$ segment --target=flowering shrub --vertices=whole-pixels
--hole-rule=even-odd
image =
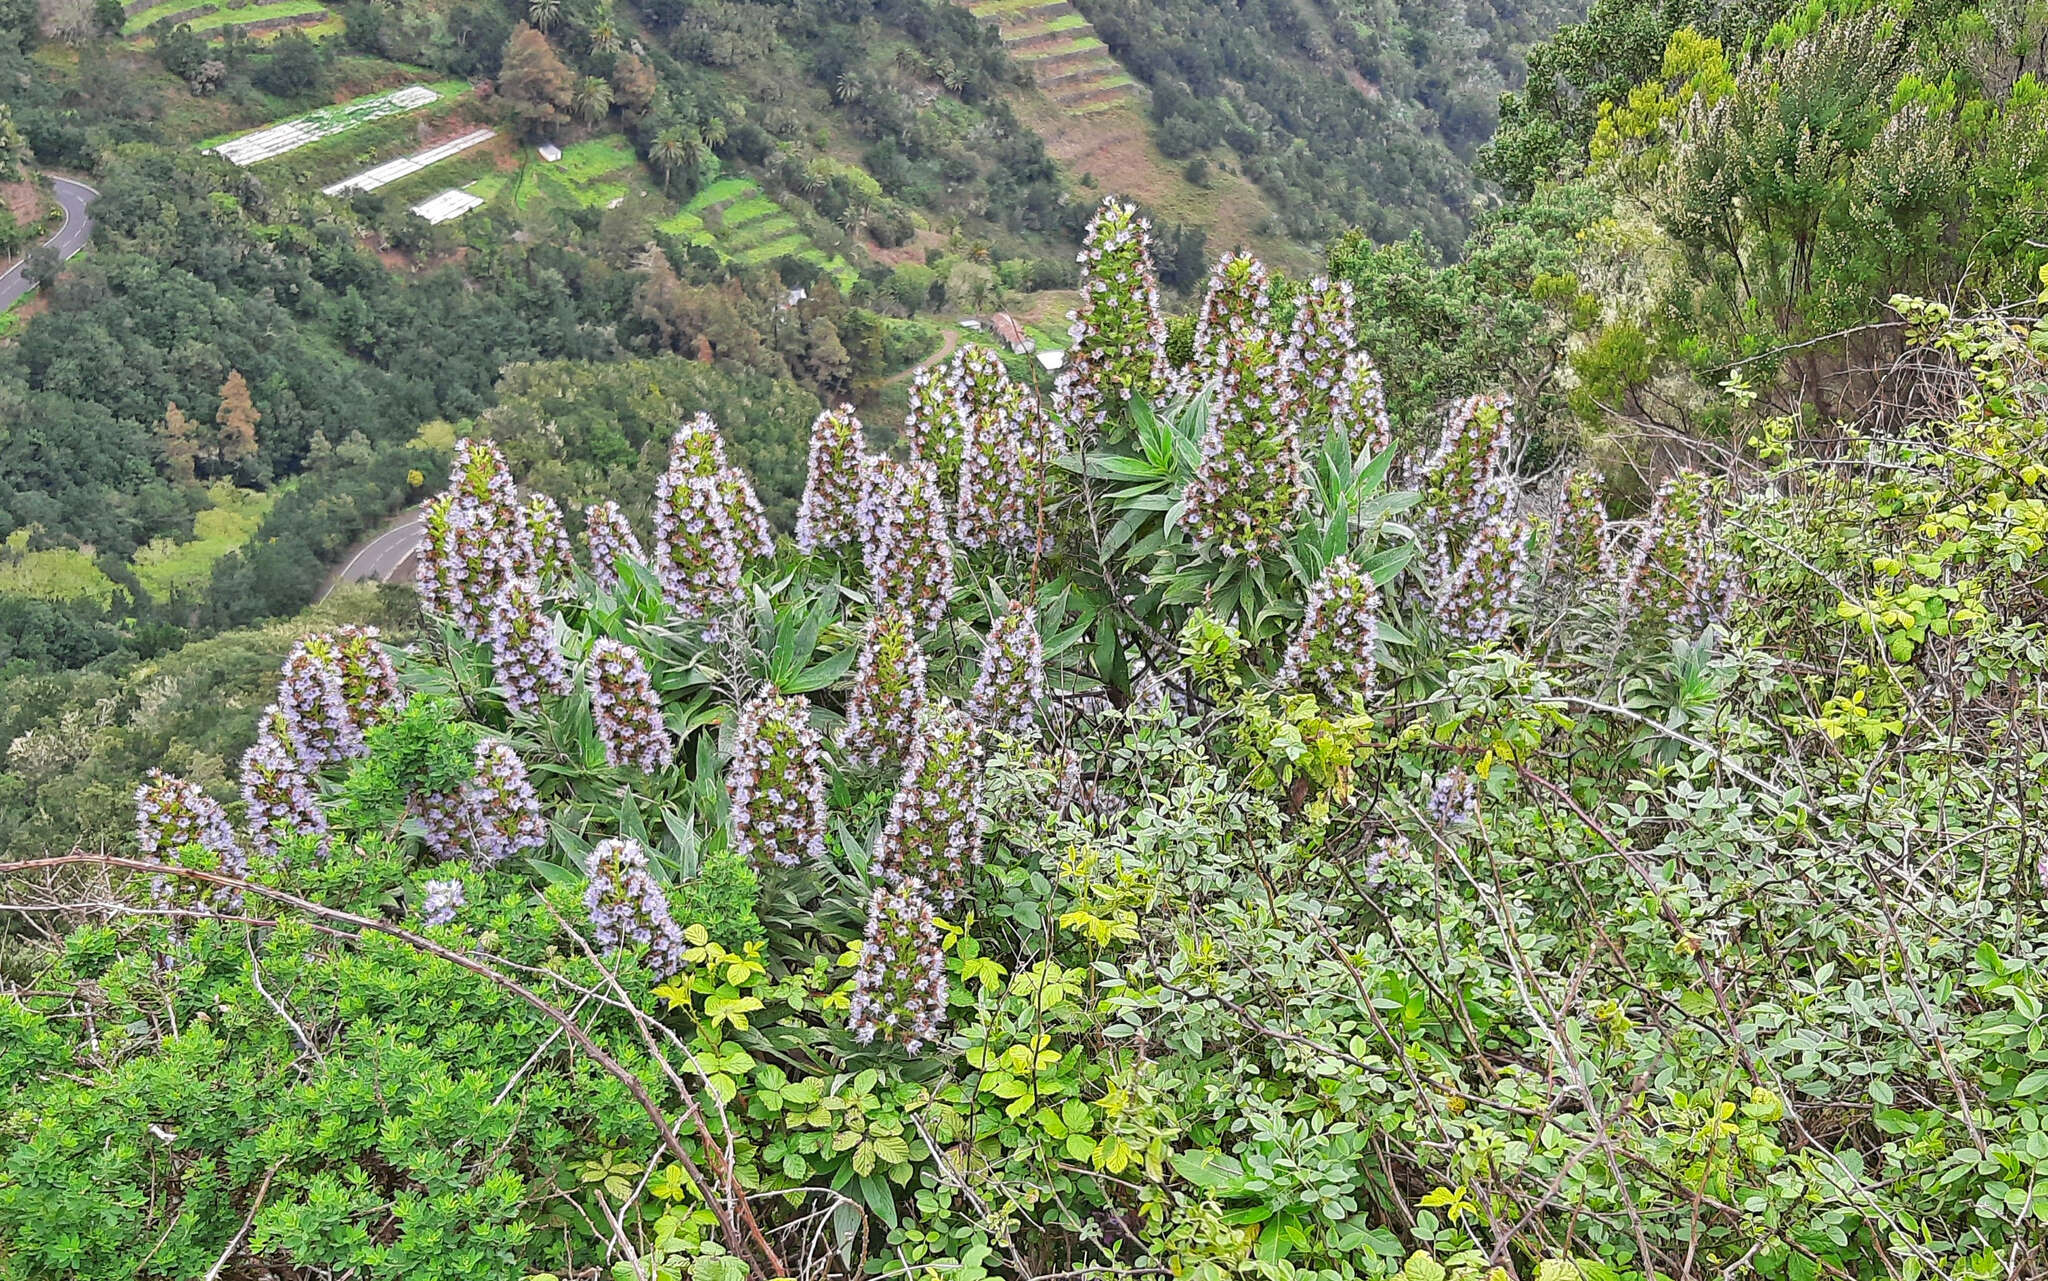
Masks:
[[[745,555],[742,533],[733,523],[730,505],[713,477],[691,475],[673,463],[657,482],[654,501],[655,569],[668,604],[685,618],[713,618],[736,607],[740,597]]]
[[[637,841],[613,838],[600,841],[589,854],[584,904],[590,923],[592,940],[601,950],[625,951],[646,947],[648,967],[663,976],[683,969],[685,945],[682,933],[670,916],[666,896],[648,871],[645,853]]]
[[[1327,566],[1304,602],[1303,617],[1286,652],[1277,678],[1283,686],[1308,685],[1339,705],[1373,692],[1377,659],[1378,629],[1377,614],[1378,594],[1374,583],[1347,557],[1340,557]]]
[[[1344,432],[1349,440],[1352,456],[1360,460],[1372,459],[1392,445],[1392,425],[1387,409],[1383,378],[1370,356],[1363,351],[1352,351],[1345,359],[1330,401],[1331,428]]]
[[[533,575],[543,582],[560,582],[571,574],[574,562],[562,513],[553,499],[543,493],[530,493],[520,511],[520,522],[526,542],[533,548]]]
[[[645,564],[647,557],[632,527],[615,500],[607,500],[588,506],[586,513],[586,537],[590,555],[592,577],[604,590],[615,590],[619,583],[618,563],[622,560]]]
[[[1117,435],[1123,418],[1116,411],[1128,398],[1155,395],[1167,386],[1166,335],[1151,258],[1150,227],[1131,204],[1113,198],[1105,198],[1088,225],[1081,254],[1080,302],[1069,327],[1071,345],[1055,386],[1055,410],[1075,436]]]
[[[878,886],[871,895],[847,1022],[862,1045],[878,1039],[897,1043],[913,1055],[941,1033],[949,990],[941,935],[922,884],[913,877],[892,886]]]
[[[670,474],[711,481],[742,556],[766,556],[773,552],[773,536],[748,474],[728,461],[723,438],[710,416],[700,412],[680,427],[672,439]]]
[[[925,365],[914,372],[909,394],[909,404],[901,435],[910,460],[931,463],[943,486],[956,481],[967,425],[963,420],[961,405],[955,393],[951,366]]]
[[[490,868],[521,852],[540,848],[546,842],[546,827],[524,763],[508,743],[487,739],[476,746],[473,776],[462,786],[458,816],[461,831],[478,866]]]
[[[1218,367],[1215,405],[1201,447],[1201,461],[1186,489],[1187,523],[1193,536],[1227,557],[1236,556],[1256,561],[1277,552],[1306,500],[1296,425],[1300,410],[1293,390],[1296,380],[1272,334],[1263,329],[1241,326],[1229,334]]]
[[[1272,327],[1268,272],[1259,259],[1238,251],[1220,258],[1212,269],[1195,329],[1189,391],[1198,390],[1223,373],[1239,333],[1250,330],[1266,331]],[[1290,363],[1282,367],[1292,374],[1298,368]],[[1290,347],[1284,349],[1289,357],[1298,354]]]
[[[460,909],[467,904],[463,882],[459,879],[429,880],[423,884],[418,910],[420,923],[427,927],[445,926],[454,922]]]
[[[850,764],[874,768],[901,757],[910,750],[926,697],[926,662],[909,615],[899,607],[886,605],[867,623],[846,704],[846,719],[836,743]]]
[[[973,723],[981,728],[1022,736],[1034,731],[1039,707],[1046,695],[1044,645],[1038,629],[1037,610],[1026,602],[1013,602],[991,624],[982,652],[979,669],[966,710]]]
[[[757,868],[771,861],[787,868],[824,859],[827,818],[823,741],[809,723],[809,707],[803,700],[785,697],[767,688],[741,708],[734,729],[734,747],[729,776],[735,849]]]
[[[916,878],[940,907],[949,911],[964,890],[969,869],[982,861],[982,831],[977,813],[984,760],[979,727],[963,711],[936,699],[924,708],[899,786],[874,849],[873,867],[890,885]]]
[[[1357,350],[1353,290],[1349,280],[1317,278],[1299,299],[1289,334],[1286,364],[1296,375],[1304,422],[1321,424],[1331,421],[1342,401],[1352,360],[1363,357],[1366,369],[1371,369],[1370,360]],[[1355,422],[1357,418],[1346,416],[1340,421]],[[1383,398],[1379,418],[1385,418]],[[1346,409],[1356,412],[1356,405],[1344,405]]]
[[[515,713],[530,713],[538,710],[542,693],[565,697],[572,689],[567,663],[555,642],[553,618],[543,607],[538,586],[532,579],[515,579],[505,585],[495,603],[486,638],[491,648],[497,685],[509,709]]]
[[[954,568],[943,497],[936,469],[928,462],[901,462],[877,457],[865,469],[860,511],[863,560],[875,605],[899,605],[923,628],[936,627],[945,617],[954,589]]]
[[[246,857],[223,807],[193,783],[152,767],[135,793],[137,846],[144,855],[182,862],[182,851],[195,846],[213,858],[214,871],[236,876],[246,871]]]
[[[329,824],[307,769],[293,748],[289,726],[275,703],[261,713],[257,740],[243,755],[240,772],[241,794],[245,809],[245,823],[251,844],[266,856],[276,856],[281,841],[295,835],[324,836]]]
[[[589,677],[592,715],[610,768],[634,768],[650,774],[671,768],[674,762],[673,740],[662,718],[661,702],[654,690],[639,649],[608,636],[595,641],[589,653]]]
[[[849,404],[822,412],[813,423],[809,448],[807,478],[794,534],[798,548],[807,554],[855,543],[859,530],[859,507],[864,460],[863,428]]]
[[[1061,450],[1056,431],[1030,391],[1006,381],[1002,391],[984,413],[977,417],[960,474],[956,529],[961,545],[970,549],[990,547],[1021,549],[1033,544],[1050,459]]]

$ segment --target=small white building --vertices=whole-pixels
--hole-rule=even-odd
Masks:
[[[1038,363],[1048,371],[1057,371],[1062,368],[1065,362],[1065,352],[1057,349],[1049,349],[1036,352],[1035,357]]]
[[[552,143],[542,143],[537,146],[537,151],[542,160],[549,163],[557,162],[563,157],[560,147]]]

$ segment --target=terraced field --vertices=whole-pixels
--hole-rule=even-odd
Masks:
[[[844,285],[855,273],[842,257],[819,250],[796,218],[760,191],[752,179],[729,177],[717,180],[698,192],[679,212],[657,225],[659,230],[694,244],[706,246],[741,264],[754,265],[789,256],[810,263],[841,279]]]
[[[327,20],[330,12],[320,0],[133,0],[124,7],[123,35],[141,35],[161,20],[190,26],[194,31],[211,31],[232,28],[249,35],[315,25]]]
[[[966,0],[966,7],[983,21],[997,24],[1007,51],[1021,64],[1032,71],[1036,85],[1056,105],[1073,114],[1086,115],[1107,111],[1135,96],[1138,84],[1112,57],[1087,20],[1066,0]]]

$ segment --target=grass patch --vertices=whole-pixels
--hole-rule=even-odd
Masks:
[[[280,0],[276,3],[224,9],[194,19],[189,25],[195,31],[203,31],[240,23],[326,12],[327,6],[317,0]]]
[[[735,202],[721,212],[723,227],[735,229],[754,220],[768,218],[781,212],[781,207],[772,199],[764,195],[756,195]]]
[[[795,220],[787,215],[779,213],[775,216],[749,223],[722,238],[722,243],[729,252],[739,252],[760,244],[791,234],[802,234]]]
[[[137,551],[131,563],[138,580],[155,598],[166,599],[180,591],[202,587],[210,577],[214,563],[224,554],[241,546],[252,535],[275,501],[275,494],[242,490],[221,482],[210,489],[211,507],[195,514],[191,540],[179,542],[159,537]]]
[[[495,157],[490,156],[488,144],[461,153],[379,188],[374,194],[409,206],[451,187],[464,187],[488,177],[498,177]],[[490,197],[479,190],[476,194],[488,201]]]
[[[1057,45],[1042,46],[1016,52],[1015,57],[1027,64],[1068,55],[1105,49],[1106,47],[1100,39],[1089,34]]]
[[[617,133],[575,143],[563,149],[561,159],[548,166],[547,171],[559,175],[571,183],[586,183],[620,170],[639,167],[639,160],[629,140]]]
[[[5,551],[0,551],[0,595],[10,595],[50,601],[91,599],[103,606],[111,601],[116,586],[84,552],[72,548],[26,551],[27,530],[19,530],[8,538]]]
[[[809,238],[798,232],[745,250],[734,255],[737,261],[749,265],[755,265],[790,255],[798,254],[810,245]]]
[[[684,212],[699,214],[712,205],[727,203],[759,189],[750,178],[726,177],[713,182],[695,194],[684,206]]]

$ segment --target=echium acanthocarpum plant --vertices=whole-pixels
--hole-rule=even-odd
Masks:
[[[1042,488],[1053,479],[1053,462],[1065,449],[1058,426],[1029,389],[1009,381],[988,413],[977,419],[961,471],[956,532],[963,546],[976,549],[990,547],[1024,550],[1035,544],[1043,500]]]
[[[1331,429],[1347,433],[1353,462],[1360,467],[1389,448],[1392,442],[1392,431],[1382,375],[1368,354],[1361,349],[1346,356],[1330,406]]]
[[[810,554],[850,544],[858,540],[858,514],[864,458],[863,427],[849,404],[819,413],[812,426],[806,481],[795,528],[795,540],[800,551]]]
[[[1462,401],[1449,413],[1436,450],[1424,465],[1420,481],[1422,522],[1430,533],[1448,536],[1456,553],[1487,516],[1480,506],[1485,486],[1507,470],[1513,430],[1512,403],[1504,396],[1471,396]]]
[[[544,582],[558,582],[566,580],[571,574],[573,561],[564,518],[556,502],[545,494],[535,492],[529,494],[520,509],[520,520],[534,555],[534,574]]]
[[[1185,521],[1193,539],[1227,556],[1245,557],[1255,562],[1278,551],[1307,498],[1296,429],[1297,411],[1293,378],[1277,340],[1269,330],[1241,326],[1227,343],[1199,463],[1185,491]]]
[[[282,840],[294,835],[325,836],[329,825],[310,776],[293,749],[289,729],[278,706],[273,704],[260,715],[258,737],[242,758],[240,770],[241,793],[245,806],[245,825],[253,846],[267,856],[275,856]]]
[[[926,661],[908,614],[896,605],[884,605],[869,622],[857,660],[838,745],[850,764],[874,768],[907,754],[914,741],[918,719],[926,701]]]
[[[935,699],[925,707],[899,786],[873,852],[873,868],[884,880],[893,885],[914,877],[925,885],[938,906],[949,911],[959,899],[971,867],[981,864],[982,832],[978,813],[983,773],[983,750],[979,729],[966,714],[943,699]]]
[[[773,535],[747,472],[728,461],[723,439],[710,415],[699,413],[680,427],[672,438],[670,470],[692,478],[707,478],[716,482],[716,491],[726,510],[741,553],[745,556],[768,556],[774,551]]]
[[[210,856],[215,865],[211,870],[239,878],[247,872],[246,854],[237,839],[223,807],[206,794],[196,783],[170,775],[158,768],[150,768],[135,792],[138,849],[147,858],[183,864],[183,850],[196,846]],[[239,893],[219,891],[200,895],[221,903],[239,902]],[[166,896],[171,887],[163,881],[156,886],[159,897]]]
[[[1483,488],[1481,508],[1486,513],[1454,561],[1446,549],[1438,563],[1452,565],[1447,575],[1439,579],[1435,612],[1439,623],[1452,642],[1465,645],[1499,641],[1506,636],[1525,576],[1531,532],[1528,521],[1515,512],[1512,481],[1499,477]],[[1440,534],[1440,547],[1450,547]]]
[[[402,698],[395,664],[379,644],[380,632],[375,626],[342,625],[326,638],[339,669],[344,697],[352,720],[364,731],[396,714]]]
[[[360,756],[367,750],[363,731],[370,718],[352,710],[344,682],[343,665],[329,636],[313,634],[296,645],[283,666],[276,705],[292,753],[305,769],[314,772],[329,764]]]
[[[1549,571],[1579,584],[1590,584],[1611,576],[1602,476],[1592,469],[1580,467],[1569,472],[1564,480],[1550,544]]]
[[[863,471],[863,488],[859,514],[864,564],[875,608],[892,603],[903,607],[921,627],[933,628],[944,620],[955,586],[953,557],[943,496],[935,468],[929,463],[905,462],[879,457],[870,459]]]
[[[646,555],[630,523],[617,503],[610,499],[588,506],[586,513],[586,538],[591,559],[591,570],[594,581],[604,590],[615,590],[620,582],[618,563],[621,559],[646,564]]]
[[[604,952],[618,952],[644,945],[649,948],[648,967],[658,975],[669,976],[683,969],[686,941],[671,917],[664,893],[648,869],[646,856],[638,841],[614,838],[600,841],[587,856],[588,883],[583,901],[591,922],[592,941]]]
[[[510,712],[531,712],[538,709],[542,692],[565,697],[572,689],[567,664],[555,642],[553,618],[543,607],[539,586],[532,580],[521,578],[507,583],[496,600],[486,637],[491,649],[496,681]]]
[[[876,886],[871,896],[860,956],[848,1009],[849,1028],[861,1045],[880,1040],[897,1043],[913,1055],[938,1036],[943,1027],[949,991],[942,934],[922,884],[913,877],[893,886]]]
[[[1289,362],[1297,378],[1304,422],[1319,425],[1330,421],[1345,377],[1347,363],[1356,345],[1353,290],[1349,280],[1318,277],[1298,299],[1288,339]]]
[[[491,868],[521,851],[541,848],[546,842],[546,827],[528,772],[516,752],[504,741],[485,739],[475,745],[471,776],[456,789],[418,793],[413,799],[413,810],[426,832],[426,844],[441,859],[469,856],[478,867]]]
[[[823,738],[809,723],[809,706],[803,699],[784,697],[766,686],[740,710],[734,727],[733,755],[728,774],[735,851],[758,868],[770,861],[788,868],[827,857],[825,839],[828,820]]]
[[[493,509],[456,493],[444,493],[430,502],[426,510],[417,580],[422,602],[429,611],[449,619],[470,640],[480,640],[485,631],[492,601],[505,582],[516,576],[524,559],[516,547],[519,542],[511,526],[498,522]]]
[[[1099,433],[1119,436],[1121,403],[1131,397],[1156,397],[1169,385],[1165,331],[1151,257],[1150,226],[1130,203],[1106,197],[1088,225],[1079,259],[1081,267],[1080,301],[1070,324],[1071,347],[1055,386],[1054,410],[1083,441]]]
[[[908,406],[901,433],[902,440],[911,459],[933,463],[944,483],[949,473],[956,476],[965,430],[948,367],[935,363],[922,366],[913,373],[908,398]]]
[[[684,469],[672,464],[657,481],[654,502],[655,568],[666,602],[685,618],[715,618],[736,608],[741,601],[745,555],[742,538],[733,523],[730,509],[713,478],[688,474]]]
[[[1378,591],[1371,578],[1347,556],[1332,560],[1308,592],[1301,621],[1277,675],[1284,687],[1307,687],[1336,704],[1373,693],[1376,669]]]
[[[1441,776],[1434,782],[1424,815],[1440,834],[1448,835],[1470,827],[1477,823],[1479,801],[1476,781],[1464,770],[1458,767]]]
[[[1643,536],[1623,575],[1619,601],[1623,623],[1653,633],[1679,628],[1695,632],[1729,617],[1736,581],[1732,558],[1718,543],[1716,501],[1711,480],[1689,468],[1663,481],[1654,499]]]
[[[1229,357],[1229,350],[1237,335],[1247,329],[1269,330],[1272,326],[1267,270],[1258,259],[1244,252],[1234,252],[1219,259],[1212,269],[1194,333],[1192,363],[1187,380],[1186,391],[1200,390],[1221,374]]]
[[[610,637],[598,639],[590,649],[588,670],[593,719],[610,768],[636,768],[651,775],[672,767],[674,758],[673,740],[662,718],[662,703],[655,692],[639,649]]]
[[[1024,602],[1013,602],[993,621],[983,647],[978,674],[971,691],[967,712],[975,724],[986,729],[1022,736],[1032,732],[1046,689],[1044,646],[1038,629],[1036,609]]]
[[[502,454],[493,442],[471,438],[462,438],[456,442],[447,494],[487,508],[496,523],[508,528],[516,523],[519,509],[516,487]]]
[[[466,896],[463,882],[458,878],[438,880],[428,880],[422,887],[423,892],[418,908],[420,924],[425,927],[445,926],[455,921],[460,909],[466,905]]]

